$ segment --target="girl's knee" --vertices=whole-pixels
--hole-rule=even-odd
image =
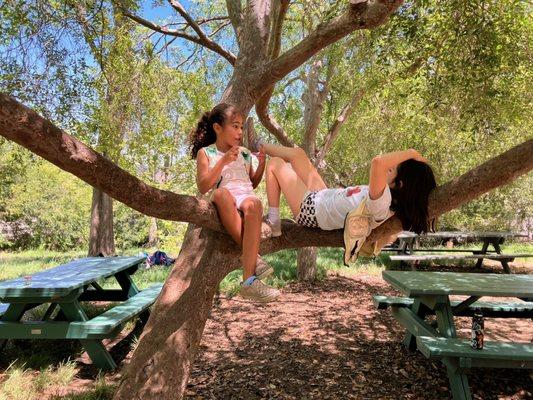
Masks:
[[[262,215],[262,204],[260,200],[256,198],[255,198],[245,201],[241,207],[241,211],[242,211],[245,217],[260,216]]]
[[[286,163],[282,158],[278,157],[273,157],[268,161],[267,168],[267,169],[271,171],[276,169],[282,166]]]

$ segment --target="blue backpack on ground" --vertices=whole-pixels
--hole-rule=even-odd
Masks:
[[[146,262],[148,266],[161,265],[165,266],[169,266],[174,263],[175,259],[172,258],[168,256],[165,252],[161,251],[157,251],[152,254],[152,255],[148,257]]]

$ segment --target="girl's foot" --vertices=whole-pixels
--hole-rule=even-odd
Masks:
[[[280,291],[264,284],[259,279],[255,279],[252,283],[247,285],[241,283],[240,295],[245,299],[254,301],[264,303],[275,301],[280,297]]]

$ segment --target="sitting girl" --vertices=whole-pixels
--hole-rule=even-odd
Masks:
[[[269,207],[268,222],[272,227],[273,235],[281,235],[281,227],[279,213],[280,192],[284,194],[297,223],[303,226],[330,230],[343,228],[348,213],[355,209],[366,199],[366,208],[375,221],[382,221],[390,216],[392,211],[400,220],[404,230],[410,230],[418,233],[428,231],[431,225],[428,215],[428,200],[431,190],[437,187],[433,172],[426,159],[413,149],[388,153],[374,157],[371,163],[369,184],[352,187],[328,189],[321,176],[301,148],[291,148],[262,143],[259,149],[271,157],[266,170],[266,185]]]
[[[243,118],[232,105],[221,103],[208,112],[204,113],[191,137],[191,157],[197,159],[197,185],[201,194],[209,193],[209,197],[215,204],[222,224],[233,239],[242,249],[243,279],[240,292],[242,297],[262,302],[277,300],[280,294],[278,290],[263,284],[260,280],[274,270],[258,257],[262,217],[262,203],[252,191],[261,181],[265,165],[265,155],[261,151],[258,156],[259,162],[257,170],[253,171],[250,150],[240,146],[242,136]]]

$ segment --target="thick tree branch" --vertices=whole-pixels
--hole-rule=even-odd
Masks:
[[[335,68],[332,62],[328,62],[326,70],[326,79],[322,84],[322,88],[320,87],[321,83],[320,77],[324,64],[322,56],[314,59],[310,66],[306,79],[306,88],[303,96],[304,108],[303,118],[304,122],[304,132],[302,146],[313,162],[315,161],[316,145],[316,139],[321,121],[324,103],[329,93],[329,85]]]
[[[234,67],[236,60],[236,56],[231,52],[225,49],[217,43],[212,40],[204,34],[204,37],[197,37],[186,33],[181,30],[170,29],[131,13],[127,9],[121,8],[122,12],[125,16],[146,27],[156,32],[166,35],[182,38],[207,48],[220,55],[226,59]]]
[[[236,35],[237,37],[239,36],[238,32],[240,26],[242,22],[242,9],[241,0],[226,0],[226,5],[228,13],[230,19]]]
[[[292,147],[295,145],[283,128],[270,114],[268,110],[270,100],[275,88],[275,84],[272,84],[262,97],[257,101],[255,106],[258,117],[263,126],[278,139],[279,143],[285,146]],[[267,53],[270,60],[278,56],[281,48],[281,35],[283,23],[289,6],[289,0],[281,0],[275,4],[273,12],[273,18]]]
[[[211,203],[194,197],[158,189],[144,183],[85,145],[67,134],[50,122],[4,93],[0,93],[0,135],[17,143],[91,185],[102,190],[115,199],[146,215],[169,220],[189,222],[218,231],[223,231],[214,207]],[[508,183],[533,169],[533,138],[482,164],[459,177],[437,188],[432,194],[430,200],[430,216],[436,217],[461,205],[497,187]],[[306,228],[284,221],[282,237],[265,240],[261,243],[261,254],[268,253],[284,249],[314,246],[320,247],[329,246],[339,247],[343,244],[341,231],[326,231]],[[401,228],[399,220],[395,216],[371,233],[370,240],[376,240],[387,235],[399,232]],[[264,223],[262,237],[270,236],[270,228]]]
[[[325,47],[358,29],[368,29],[376,27],[384,23],[393,12],[402,4],[404,0],[370,0],[349,5],[343,14],[332,20],[318,25],[316,29],[307,36],[299,43],[286,51],[277,58],[266,65],[261,75],[257,80],[257,90],[262,94],[269,85],[278,81],[305,62],[315,54]]]
[[[64,170],[71,173],[92,186],[102,190],[115,199],[148,216],[176,221],[195,222],[199,225],[220,231],[224,230],[218,220],[216,211],[210,202],[190,196],[177,194],[166,190],[161,190],[146,184],[126,171],[122,169],[105,157],[66,133],[44,118],[6,94],[0,92],[0,135],[19,144]]]
[[[268,51],[269,58],[272,59],[279,56],[280,51],[281,47],[281,37],[282,29],[286,14],[288,10],[290,4],[289,0],[281,0],[275,2],[273,14],[272,26],[269,40]]]

